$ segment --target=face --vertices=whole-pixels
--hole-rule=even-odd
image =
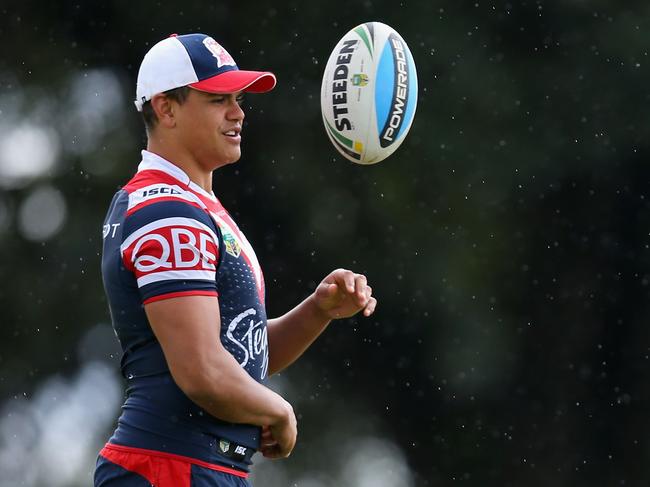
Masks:
[[[174,106],[174,113],[176,121],[176,131],[177,140],[205,170],[213,170],[221,166],[235,162],[241,157],[241,133],[244,113],[241,107],[242,93],[216,94],[201,92],[190,88],[190,94],[183,104]]]

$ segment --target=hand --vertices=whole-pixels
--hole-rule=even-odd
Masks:
[[[367,283],[366,276],[343,269],[337,269],[324,278],[313,293],[313,299],[316,305],[328,319],[334,319],[351,317],[363,309],[363,316],[370,316],[376,308],[377,301],[372,295],[372,289]]]
[[[293,409],[287,402],[287,413],[285,418],[272,425],[262,427],[262,432],[260,452],[267,458],[275,459],[288,457],[295,446],[297,434],[297,423]]]

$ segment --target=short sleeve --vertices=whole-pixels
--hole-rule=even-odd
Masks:
[[[125,232],[120,249],[123,263],[126,269],[133,273],[144,304],[159,300],[188,295],[201,295],[216,296],[216,272],[219,256],[219,240],[215,226],[206,212],[200,208],[181,202],[161,202],[147,206],[128,216],[125,222]]]

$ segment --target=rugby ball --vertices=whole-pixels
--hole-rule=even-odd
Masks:
[[[418,91],[416,67],[407,44],[395,30],[381,22],[367,22],[356,27],[343,36],[331,53],[324,72],[321,89],[321,110],[325,129],[333,145],[344,157],[357,164],[373,164],[381,161],[393,153],[403,142],[412,124],[416,108]]]

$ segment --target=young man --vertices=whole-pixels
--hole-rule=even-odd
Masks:
[[[115,433],[100,453],[95,474],[95,487],[173,487],[244,486],[253,453],[259,451],[270,459],[289,456],[296,442],[296,419],[291,405],[264,385],[266,377],[287,367],[299,357],[333,319],[351,316],[361,311],[368,317],[377,305],[364,276],[342,269],[334,270],[319,285],[313,294],[284,316],[266,321],[263,274],[251,245],[212,192],[212,171],[239,159],[244,113],[239,103],[242,92],[269,92],[277,82],[270,72],[240,71],[230,55],[210,37],[198,33],[167,38],[152,47],[143,59],[138,76],[136,107],[143,112],[149,142],[135,176],[114,197],[105,220],[102,271],[113,323],[123,349],[122,372],[128,384],[127,397]]]

